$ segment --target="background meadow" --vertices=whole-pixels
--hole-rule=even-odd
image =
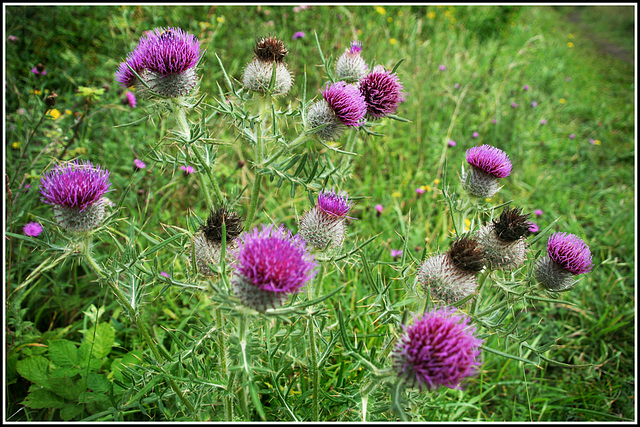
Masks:
[[[635,7],[429,6],[159,6],[5,6],[5,344],[5,421],[81,420],[136,421],[194,419],[163,381],[150,381],[145,344],[109,291],[85,265],[72,258],[25,282],[62,244],[49,206],[39,201],[39,176],[58,160],[87,159],[110,169],[114,201],[121,201],[123,214],[95,249],[99,263],[137,261],[147,269],[144,314],[154,337],[170,354],[190,354],[189,359],[169,366],[174,379],[199,371],[201,383],[178,382],[199,403],[201,419],[224,420],[220,400],[229,396],[205,386],[219,380],[202,367],[217,366],[221,343],[208,329],[216,317],[212,292],[180,284],[193,283],[180,232],[193,230],[208,214],[202,190],[209,182],[203,173],[183,174],[180,161],[157,157],[157,141],[167,143],[164,153],[177,159],[181,151],[166,138],[172,119],[148,121],[144,98],[131,108],[113,74],[145,30],[173,25],[196,35],[206,49],[200,91],[216,97],[225,81],[216,54],[229,76],[239,80],[257,39],[274,34],[291,50],[286,60],[295,79],[291,92],[277,102],[281,108],[318,95],[327,79],[314,37],[326,57],[335,60],[354,39],[361,40],[366,61],[396,69],[407,96],[396,114],[408,121],[384,119],[373,128],[382,135],[358,137],[349,173],[326,179],[355,199],[345,247],[354,248],[375,237],[341,265],[325,272],[324,293],[346,286],[317,308],[321,369],[320,420],[359,421],[362,417],[358,393],[368,371],[365,362],[348,354],[337,325],[346,321],[359,352],[383,364],[385,351],[398,327],[394,322],[423,307],[405,289],[421,258],[448,248],[455,228],[442,189],[462,193],[458,176],[467,148],[486,143],[506,151],[515,167],[491,203],[496,206],[511,201],[526,212],[543,211],[530,218],[543,230],[572,232],[584,239],[592,250],[594,266],[571,291],[555,296],[563,301],[512,307],[518,334],[537,326],[526,343],[554,344],[543,356],[575,367],[559,366],[537,357],[526,347],[499,334],[488,334],[485,346],[527,359],[529,363],[484,351],[482,370],[461,389],[428,393],[408,392],[404,408],[411,421],[636,421],[635,322],[635,89],[634,67]],[[280,350],[262,328],[252,339],[268,346],[267,355],[254,352],[256,387],[262,409],[238,394],[237,420],[309,421],[310,376],[305,350],[292,347],[287,353],[301,356],[281,365],[270,356]],[[214,116],[207,126],[210,154],[216,154],[214,172],[223,192],[237,197],[246,211],[252,176],[246,149],[233,123]],[[294,231],[313,194],[266,179],[253,224],[281,222]],[[76,382],[70,373],[53,377],[31,361],[44,359],[59,367],[66,354],[81,352],[89,344],[97,353],[89,364],[68,367],[85,380]],[[367,420],[397,420],[388,390],[380,386],[371,397]],[[298,342],[306,319],[290,318],[277,326]],[[329,147],[308,143],[318,159],[340,159]],[[23,236],[23,226],[35,220],[45,229],[37,239]],[[58,94],[54,109],[42,102],[52,90]],[[53,388],[70,392],[35,394],[34,387]],[[38,63],[45,65],[45,76],[30,72]],[[537,241],[533,251],[544,251],[546,236]],[[196,352],[189,349],[193,339],[202,339]],[[301,130],[291,126],[282,131],[294,136]],[[142,170],[134,168],[135,158],[147,163]],[[469,230],[478,224],[459,224]]]

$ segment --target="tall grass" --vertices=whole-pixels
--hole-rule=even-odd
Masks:
[[[541,230],[568,231],[585,238],[593,252],[594,269],[556,303],[531,302],[509,314],[521,322],[513,334],[535,331],[528,342],[537,346],[556,344],[542,356],[574,367],[560,366],[534,357],[531,351],[496,333],[486,336],[485,347],[534,361],[528,364],[484,351],[482,371],[461,390],[409,391],[403,398],[404,411],[412,421],[631,421],[635,419],[635,108],[633,66],[597,52],[584,33],[548,6],[315,6],[295,12],[292,6],[6,6],[6,32],[19,38],[6,44],[6,161],[5,296],[12,296],[5,310],[7,421],[77,420],[194,420],[194,416],[159,379],[165,367],[178,379],[205,366],[216,369],[186,384],[188,398],[196,397],[203,419],[224,420],[233,400],[236,420],[311,420],[314,389],[320,396],[320,420],[361,421],[362,389],[367,384],[368,366],[349,354],[348,341],[373,361],[385,361],[403,322],[424,303],[407,295],[406,286],[424,257],[445,250],[454,237],[454,224],[442,191],[447,188],[462,194],[458,177],[466,149],[479,144],[495,145],[508,153],[515,168],[490,205],[512,201],[529,213],[541,208],[543,215],[532,218]],[[218,372],[241,362],[234,335],[235,314],[225,312],[226,327],[219,328],[219,300],[207,290],[174,285],[156,274],[165,270],[176,283],[191,283],[183,233],[193,232],[208,214],[203,187],[210,186],[206,174],[183,175],[178,161],[155,161],[153,147],[161,141],[168,156],[180,157],[181,147],[166,143],[172,119],[134,122],[145,118],[143,99],[134,110],[122,103],[123,92],[112,75],[144,31],[170,24],[194,33],[207,48],[200,91],[215,97],[226,84],[216,54],[229,76],[239,80],[257,37],[277,34],[291,50],[287,60],[296,82],[280,108],[317,95],[327,80],[315,42],[315,33],[327,59],[335,61],[352,39],[362,40],[367,60],[391,68],[396,64],[407,95],[397,114],[409,122],[385,119],[374,128],[383,135],[358,137],[349,175],[331,182],[347,189],[356,202],[347,234],[352,249],[377,236],[343,264],[329,263],[315,295],[339,291],[307,317],[275,318],[248,336],[248,353],[255,362],[255,386],[234,395],[210,386],[221,382]],[[162,245],[139,263],[153,276],[146,287],[144,320],[163,352],[184,355],[186,363],[155,367],[145,342],[106,287],[98,286],[95,273],[74,257],[45,271],[29,284],[24,281],[56,255],[54,249],[44,253],[32,239],[20,238],[25,223],[38,220],[46,229],[39,238],[54,247],[62,244],[49,208],[38,199],[39,175],[58,159],[85,158],[107,166],[126,213],[109,232],[123,247],[114,246],[108,237],[95,244],[98,261],[106,265],[130,262],[162,241]],[[49,406],[29,404],[25,397],[39,385],[37,372],[19,361],[42,356],[59,362],[65,348],[60,339],[77,344],[78,361],[87,347],[105,352],[97,366],[69,366],[89,372],[83,385],[60,382],[59,387],[81,387],[81,400],[47,394]],[[247,210],[253,172],[246,161],[251,158],[233,124],[216,115],[207,127],[216,158],[214,170],[222,190]],[[309,204],[309,193],[265,180],[254,223],[281,222],[294,230]],[[367,420],[397,420],[392,391],[379,386],[370,394]],[[322,380],[317,391],[305,332],[317,330],[315,343]],[[57,91],[58,118],[43,117],[45,91]],[[47,75],[39,77],[29,71],[38,63],[45,64]],[[332,155],[329,148],[311,147],[319,159]],[[106,83],[108,90],[95,96],[79,87],[101,89]],[[147,170],[135,171],[133,159],[146,161]],[[392,259],[391,249],[404,249],[404,255]],[[545,252],[542,238],[532,250]],[[285,135],[296,135],[301,129],[286,128]],[[351,331],[346,343],[339,330]],[[292,39],[299,30],[307,36]],[[597,16],[598,6],[587,10]]]

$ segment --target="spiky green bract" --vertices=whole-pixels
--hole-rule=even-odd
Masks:
[[[193,252],[198,270],[203,275],[212,275],[213,271],[209,268],[209,264],[216,264],[220,262],[220,256],[222,248],[223,224],[225,225],[226,233],[226,253],[225,260],[230,263],[232,259],[231,255],[237,247],[236,238],[240,235],[243,230],[243,220],[237,213],[225,207],[222,207],[211,211],[206,223],[202,226],[194,236],[192,243],[194,248]]]

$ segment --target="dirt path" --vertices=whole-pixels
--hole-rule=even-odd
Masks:
[[[633,51],[629,51],[615,44],[609,42],[598,37],[589,30],[588,24],[582,21],[581,16],[581,11],[577,9],[568,14],[567,19],[577,25],[591,42],[593,42],[597,49],[605,53],[613,56],[629,64],[634,64],[635,60]]]

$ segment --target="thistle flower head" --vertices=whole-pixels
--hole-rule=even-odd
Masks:
[[[368,66],[360,54],[362,50],[362,42],[353,40],[351,43],[350,48],[346,49],[344,53],[339,57],[336,63],[336,75],[337,79],[346,81],[347,82],[357,82],[368,73]]]
[[[364,96],[368,116],[378,119],[397,112],[398,105],[405,101],[404,91],[403,85],[396,74],[387,71],[380,67],[376,67],[367,75],[360,80],[359,85],[360,93]]]
[[[548,256],[563,269],[569,271],[572,275],[582,274],[590,271],[592,267],[592,256],[588,245],[581,239],[575,235],[561,232],[550,235],[548,240],[547,247]]]
[[[200,228],[207,239],[214,242],[222,242],[222,226],[225,225],[226,233],[226,241],[230,242],[242,233],[244,225],[243,220],[236,212],[231,210],[226,207],[222,207],[211,211],[205,225]]]
[[[294,236],[282,226],[277,228],[271,225],[245,232],[238,237],[238,248],[234,253],[234,273],[232,279],[234,292],[240,297],[244,304],[257,310],[264,312],[267,308],[282,305],[289,294],[297,293],[303,286],[315,276],[317,263],[307,251],[304,240],[298,235]]]
[[[320,92],[335,115],[344,125],[354,127],[360,126],[364,123],[364,119],[367,109],[366,103],[364,98],[360,93],[356,86],[350,85],[343,81],[339,81],[332,84],[327,84],[326,89]]]
[[[243,229],[243,222],[242,218],[232,211],[223,206],[215,210],[212,210],[205,224],[199,228],[198,232],[194,236],[192,243],[194,249],[193,253],[198,270],[202,274],[206,276],[212,275],[213,271],[209,268],[209,264],[215,264],[219,263],[222,250],[222,226],[224,223],[226,230],[226,254],[225,259],[228,263],[232,262],[232,253],[237,247],[236,237],[240,235]]]
[[[455,241],[451,246],[448,252],[450,258],[454,265],[465,272],[473,273],[477,273],[484,267],[485,261],[484,253],[479,245],[477,241],[467,236],[463,236]]]
[[[475,293],[478,285],[476,278],[476,273],[475,269],[479,263],[475,261],[476,257],[481,259],[475,252],[470,256],[465,256],[461,253],[460,248],[454,247],[453,253],[456,258],[456,262],[466,268],[466,270],[456,265],[453,260],[450,251],[444,254],[440,254],[429,257],[419,267],[417,273],[417,282],[421,285],[424,292],[428,292],[431,298],[442,301],[448,305],[453,304]],[[466,257],[467,261],[460,261]]]
[[[27,224],[23,227],[23,231],[25,235],[33,237],[37,237],[43,230],[42,225],[37,222],[31,222]]]
[[[394,368],[399,378],[404,380],[406,386],[413,388],[435,390],[442,386],[459,389],[462,380],[475,374],[480,364],[480,347],[482,341],[474,336],[476,328],[469,324],[469,318],[462,313],[458,314],[451,308],[442,308],[427,312],[421,317],[415,317],[413,325],[403,326],[404,332],[397,344],[392,354]]]
[[[518,207],[512,208],[514,209],[505,208],[498,219],[493,221],[494,230],[497,237],[505,241],[515,241],[528,234],[531,224],[528,220],[529,214],[522,214],[522,209]]]
[[[527,230],[520,237],[510,240],[521,232],[520,217],[517,210],[504,210],[500,220],[493,222],[480,227],[476,234],[476,238],[478,243],[485,255],[487,263],[494,269],[511,270],[519,267],[523,265],[526,259],[528,247],[525,236],[528,232],[529,223],[526,223]],[[515,225],[510,228],[507,224],[509,218],[513,219],[514,211],[516,220]],[[502,237],[499,236],[498,232],[502,233]],[[509,235],[509,239],[504,237]]]
[[[284,42],[275,37],[271,36],[266,38],[262,38],[256,42],[254,49],[255,57],[264,62],[283,62],[285,57],[289,52],[284,43]]]
[[[271,93],[274,95],[284,95],[292,88],[293,79],[289,70],[284,62],[263,61],[258,58],[255,58],[247,64],[243,73],[243,83],[244,87],[252,91],[262,93],[268,93],[272,78],[274,65],[276,70],[274,85]]]
[[[166,98],[186,96],[196,87],[198,80],[195,68],[200,56],[200,44],[196,37],[179,28],[169,27],[167,28],[157,28],[144,34],[134,49],[120,65],[116,73],[116,80],[122,85],[127,87],[139,85],[141,90],[145,88],[138,80],[129,67],[133,68],[151,90]]]
[[[341,218],[345,217],[348,212],[353,205],[353,202],[349,200],[349,197],[347,193],[343,191],[337,192],[334,190],[328,190],[322,189],[318,196],[318,207],[327,214]]]
[[[104,216],[106,199],[102,196],[110,191],[109,171],[100,167],[95,167],[90,161],[82,162],[73,161],[63,165],[56,165],[53,170],[43,175],[41,179],[40,190],[43,202],[54,206],[54,213],[59,224],[64,228],[71,231],[87,231],[96,227]]]
[[[512,167],[509,157],[505,152],[495,147],[485,144],[484,145],[473,147],[467,150],[466,155],[467,162],[472,166],[481,170],[487,174],[491,175],[497,178],[503,178],[510,175]]]

